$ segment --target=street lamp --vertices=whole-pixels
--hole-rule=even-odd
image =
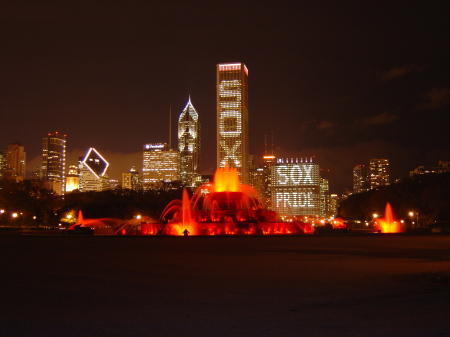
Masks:
[[[16,213],[12,213],[13,223],[13,228],[15,225],[15,219],[17,218],[18,214]]]
[[[416,215],[416,226],[419,227],[419,223],[418,218],[419,213],[417,212],[415,213],[411,211],[410,213],[409,211],[409,216],[411,217],[411,221],[414,226],[414,221],[412,221],[414,215]]]

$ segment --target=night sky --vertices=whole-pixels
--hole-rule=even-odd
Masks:
[[[42,139],[47,133],[57,131],[67,135],[67,164],[73,164],[93,146],[110,162],[110,178],[118,179],[134,165],[142,170],[142,144],[169,141],[169,111],[172,110],[172,146],[176,147],[176,125],[178,117],[190,97],[198,113],[202,127],[202,174],[212,174],[215,169],[216,152],[215,67],[217,63],[244,62],[249,70],[250,151],[258,163],[266,150],[265,139],[267,134],[267,151],[274,154],[284,158],[304,158],[313,156],[330,180],[331,193],[341,193],[343,188],[352,188],[352,168],[358,164],[367,164],[372,157],[390,158],[392,180],[405,177],[417,166],[436,166],[439,160],[450,161],[450,152],[448,140],[450,101],[450,1],[235,1],[220,2],[180,1],[97,1],[93,0],[55,1],[18,1],[0,0],[0,65],[0,147],[5,149],[10,142],[20,141],[27,151],[27,172],[35,171],[41,164]]]

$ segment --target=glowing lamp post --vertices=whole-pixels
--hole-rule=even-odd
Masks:
[[[419,227],[418,214],[418,212],[415,213],[411,211],[410,213],[409,211],[409,215],[411,218],[412,225],[414,225],[413,216],[416,215],[416,227]]]
[[[378,224],[376,219],[378,218],[378,214],[376,213],[374,213],[373,216],[373,220],[372,222],[375,227],[379,227],[377,226]],[[381,233],[381,231],[382,230],[378,229],[378,233]]]
[[[13,228],[15,225],[15,221],[18,216],[18,214],[16,213],[12,213],[13,223]]]

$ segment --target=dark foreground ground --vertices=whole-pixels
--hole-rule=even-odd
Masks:
[[[450,235],[375,235],[335,236],[267,237],[83,237],[0,235],[0,336],[450,336]]]

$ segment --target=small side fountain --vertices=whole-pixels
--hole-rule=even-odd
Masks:
[[[79,210],[77,219],[76,223],[68,227],[62,234],[72,234],[79,235],[77,234],[85,235],[83,234],[108,235],[114,235],[114,227],[119,225],[123,221],[119,219],[108,218],[94,219],[85,219],[81,210]]]
[[[384,217],[375,219],[375,226],[374,226],[378,232],[383,233],[399,233],[404,232],[404,227],[403,229],[401,222],[394,218],[392,208],[389,202],[386,205]]]
[[[283,223],[276,212],[265,209],[257,192],[252,186],[241,184],[236,168],[223,167],[217,170],[214,177],[214,183],[205,184],[198,188],[190,199],[187,190],[183,191],[182,200],[175,200],[168,204],[161,215],[161,221],[165,224],[162,230],[163,235],[208,235],[258,235],[303,234],[302,224],[295,221]]]

